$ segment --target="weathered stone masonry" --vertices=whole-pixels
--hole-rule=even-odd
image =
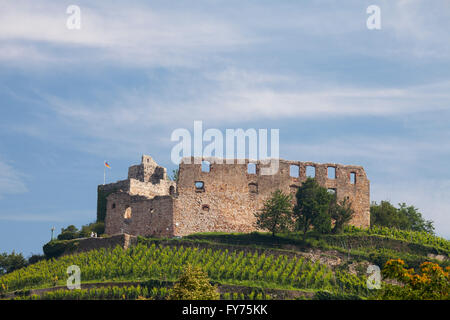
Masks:
[[[241,164],[217,163],[217,159],[202,159],[210,161],[209,172],[202,171],[201,160],[192,158],[183,160],[179,167],[179,177],[177,182],[169,180],[165,168],[161,167],[149,156],[143,155],[141,164],[129,168],[128,179],[112,184],[98,186],[99,193],[108,194],[106,202],[106,216],[105,221],[107,234],[127,233],[135,235],[172,237],[186,235],[197,232],[223,231],[228,232],[250,232],[256,230],[254,226],[255,218],[253,213],[262,208],[264,201],[277,189],[295,194],[298,187],[307,179],[306,172],[308,167],[314,168],[315,178],[319,184],[336,193],[338,200],[348,197],[355,211],[351,224],[360,227],[368,227],[370,223],[370,186],[364,170],[361,166],[343,165],[330,163],[322,164],[307,162],[289,161],[280,159],[278,172],[273,175],[260,175],[263,164],[258,161],[254,162],[254,172],[248,169],[253,166],[247,159]],[[291,174],[298,171],[298,175]]]

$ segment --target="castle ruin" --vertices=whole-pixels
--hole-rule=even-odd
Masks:
[[[265,164],[259,161],[243,160],[241,165],[237,160],[234,164],[216,163],[215,159],[206,159],[184,158],[179,166],[178,181],[173,181],[168,178],[166,169],[158,165],[150,156],[144,155],[140,164],[129,167],[128,179],[105,185],[98,185],[98,217],[105,220],[105,233],[110,234],[126,233],[134,235],[165,237],[183,236],[198,232],[250,232],[256,230],[254,213],[263,207],[264,203],[277,188],[295,195],[297,189],[307,178],[307,172],[312,171],[317,182],[331,192],[335,192],[338,200],[348,197],[355,212],[350,224],[359,227],[370,227],[370,184],[363,167],[330,163],[321,164],[310,162],[289,161],[280,159],[278,172],[272,175],[261,175],[260,170]]]

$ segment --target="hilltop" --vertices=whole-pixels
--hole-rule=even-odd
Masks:
[[[4,297],[60,299],[65,298],[125,298],[134,299],[141,297],[161,299],[167,296],[173,283],[188,263],[200,266],[207,272],[212,282],[218,284],[222,299],[370,299],[374,292],[367,289],[367,266],[372,263],[382,268],[388,259],[403,259],[409,267],[416,268],[425,261],[432,261],[443,267],[449,266],[450,241],[421,232],[403,231],[386,228],[358,229],[353,227],[338,235],[323,235],[310,232],[305,238],[295,233],[278,235],[274,237],[267,233],[200,233],[177,239],[146,238],[138,237],[136,243],[128,248],[101,248],[83,252],[75,252],[42,261],[0,277]],[[67,267],[74,264],[81,268],[82,290],[66,291]],[[74,248],[83,240],[78,239],[54,242],[60,246]]]

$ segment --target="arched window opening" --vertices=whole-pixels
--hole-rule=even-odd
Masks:
[[[124,214],[124,218],[127,219],[131,219],[132,215],[132,211],[131,207],[127,207]]]

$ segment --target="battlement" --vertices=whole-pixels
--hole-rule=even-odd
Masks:
[[[347,185],[352,185],[356,188],[363,185],[368,182],[366,174],[363,167],[354,165],[345,165],[333,163],[320,163],[295,161],[280,159],[278,161],[278,169],[273,175],[267,175],[261,174],[261,168],[271,166],[267,162],[244,159],[234,160],[234,163],[227,163],[224,159],[212,158],[196,158],[192,157],[183,159],[180,165],[179,179],[178,183],[180,186],[193,181],[212,180],[213,183],[217,178],[222,181],[230,180],[240,183],[245,180],[248,182],[270,181],[272,183],[279,180],[284,182],[288,181],[293,184],[299,183],[305,181],[308,176],[316,179],[318,183],[328,188],[335,188]],[[238,178],[243,181],[234,181]]]
[[[166,168],[160,166],[153,160],[151,156],[143,155],[142,157],[141,164],[129,167],[128,174],[128,179],[135,179],[144,182],[150,182],[154,184],[158,184],[162,180],[168,180]]]

